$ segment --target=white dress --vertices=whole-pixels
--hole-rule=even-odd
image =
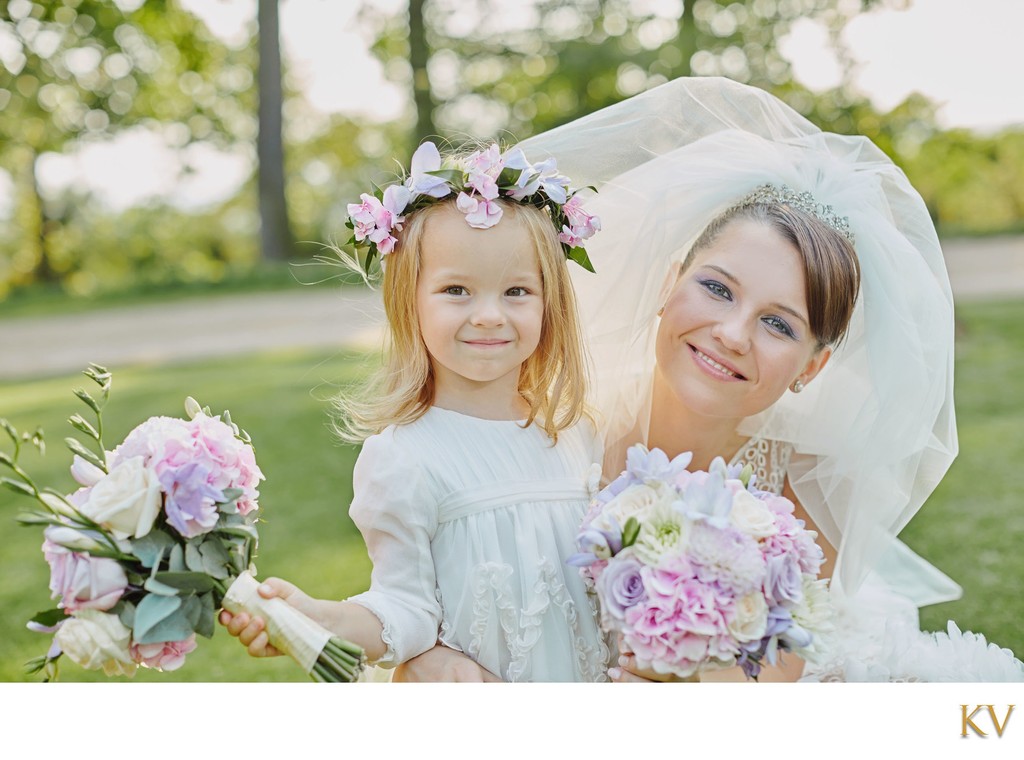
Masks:
[[[590,423],[581,423],[560,433],[555,447],[536,424],[524,429],[519,422],[486,420],[435,407],[412,424],[390,427],[365,441],[353,473],[354,498],[349,512],[365,540],[373,565],[370,590],[349,599],[369,609],[382,621],[388,651],[378,664],[391,668],[441,643],[463,652],[506,681],[605,681],[610,651],[597,624],[596,611],[577,569],[565,563],[575,550],[575,539],[596,481],[595,464],[601,461],[601,445]]]

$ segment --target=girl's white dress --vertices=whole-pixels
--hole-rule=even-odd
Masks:
[[[591,424],[583,422],[560,433],[555,446],[536,424],[524,429],[519,422],[486,420],[435,407],[411,424],[391,427],[366,440],[354,470],[354,498],[349,512],[365,540],[373,566],[370,590],[349,599],[369,609],[382,621],[388,652],[377,664],[393,667],[431,648],[439,641],[466,654],[506,681],[605,681],[610,650],[597,624],[596,611],[576,568],[565,564],[575,550],[575,539],[595,483],[603,448]]]

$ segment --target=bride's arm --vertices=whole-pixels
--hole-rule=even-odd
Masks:
[[[438,643],[431,649],[411,659],[395,668],[392,682],[501,682],[499,678],[462,653]]]

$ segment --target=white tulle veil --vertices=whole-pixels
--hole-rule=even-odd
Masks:
[[[953,301],[941,249],[925,204],[901,171],[867,138],[825,133],[769,93],[722,78],[681,78],[528,140],[521,146],[532,161],[551,155],[576,187],[592,185],[599,191],[586,205],[601,218],[603,229],[586,245],[598,274],[573,273],[594,366],[595,404],[603,416],[607,443],[646,437],[657,317],[677,265],[707,223],[758,186],[769,182],[808,192],[849,219],[862,272],[862,288],[849,333],[819,377],[801,394],[786,393],[771,409],[744,421],[739,431],[795,445],[788,476],[795,493],[826,538],[840,550],[832,585],[837,592],[853,596],[870,575],[920,606],[958,598],[960,587],[895,538],[943,477],[957,452],[953,399]]]

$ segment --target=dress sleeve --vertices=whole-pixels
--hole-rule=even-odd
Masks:
[[[436,594],[435,572],[430,543],[437,527],[437,505],[430,496],[419,461],[396,444],[392,427],[382,433],[367,439],[355,465],[353,476],[354,497],[348,512],[364,538],[373,567],[370,590],[348,599],[370,610],[383,624],[382,639],[388,650],[376,664],[386,667],[393,667],[431,648],[437,642],[441,611]]]

